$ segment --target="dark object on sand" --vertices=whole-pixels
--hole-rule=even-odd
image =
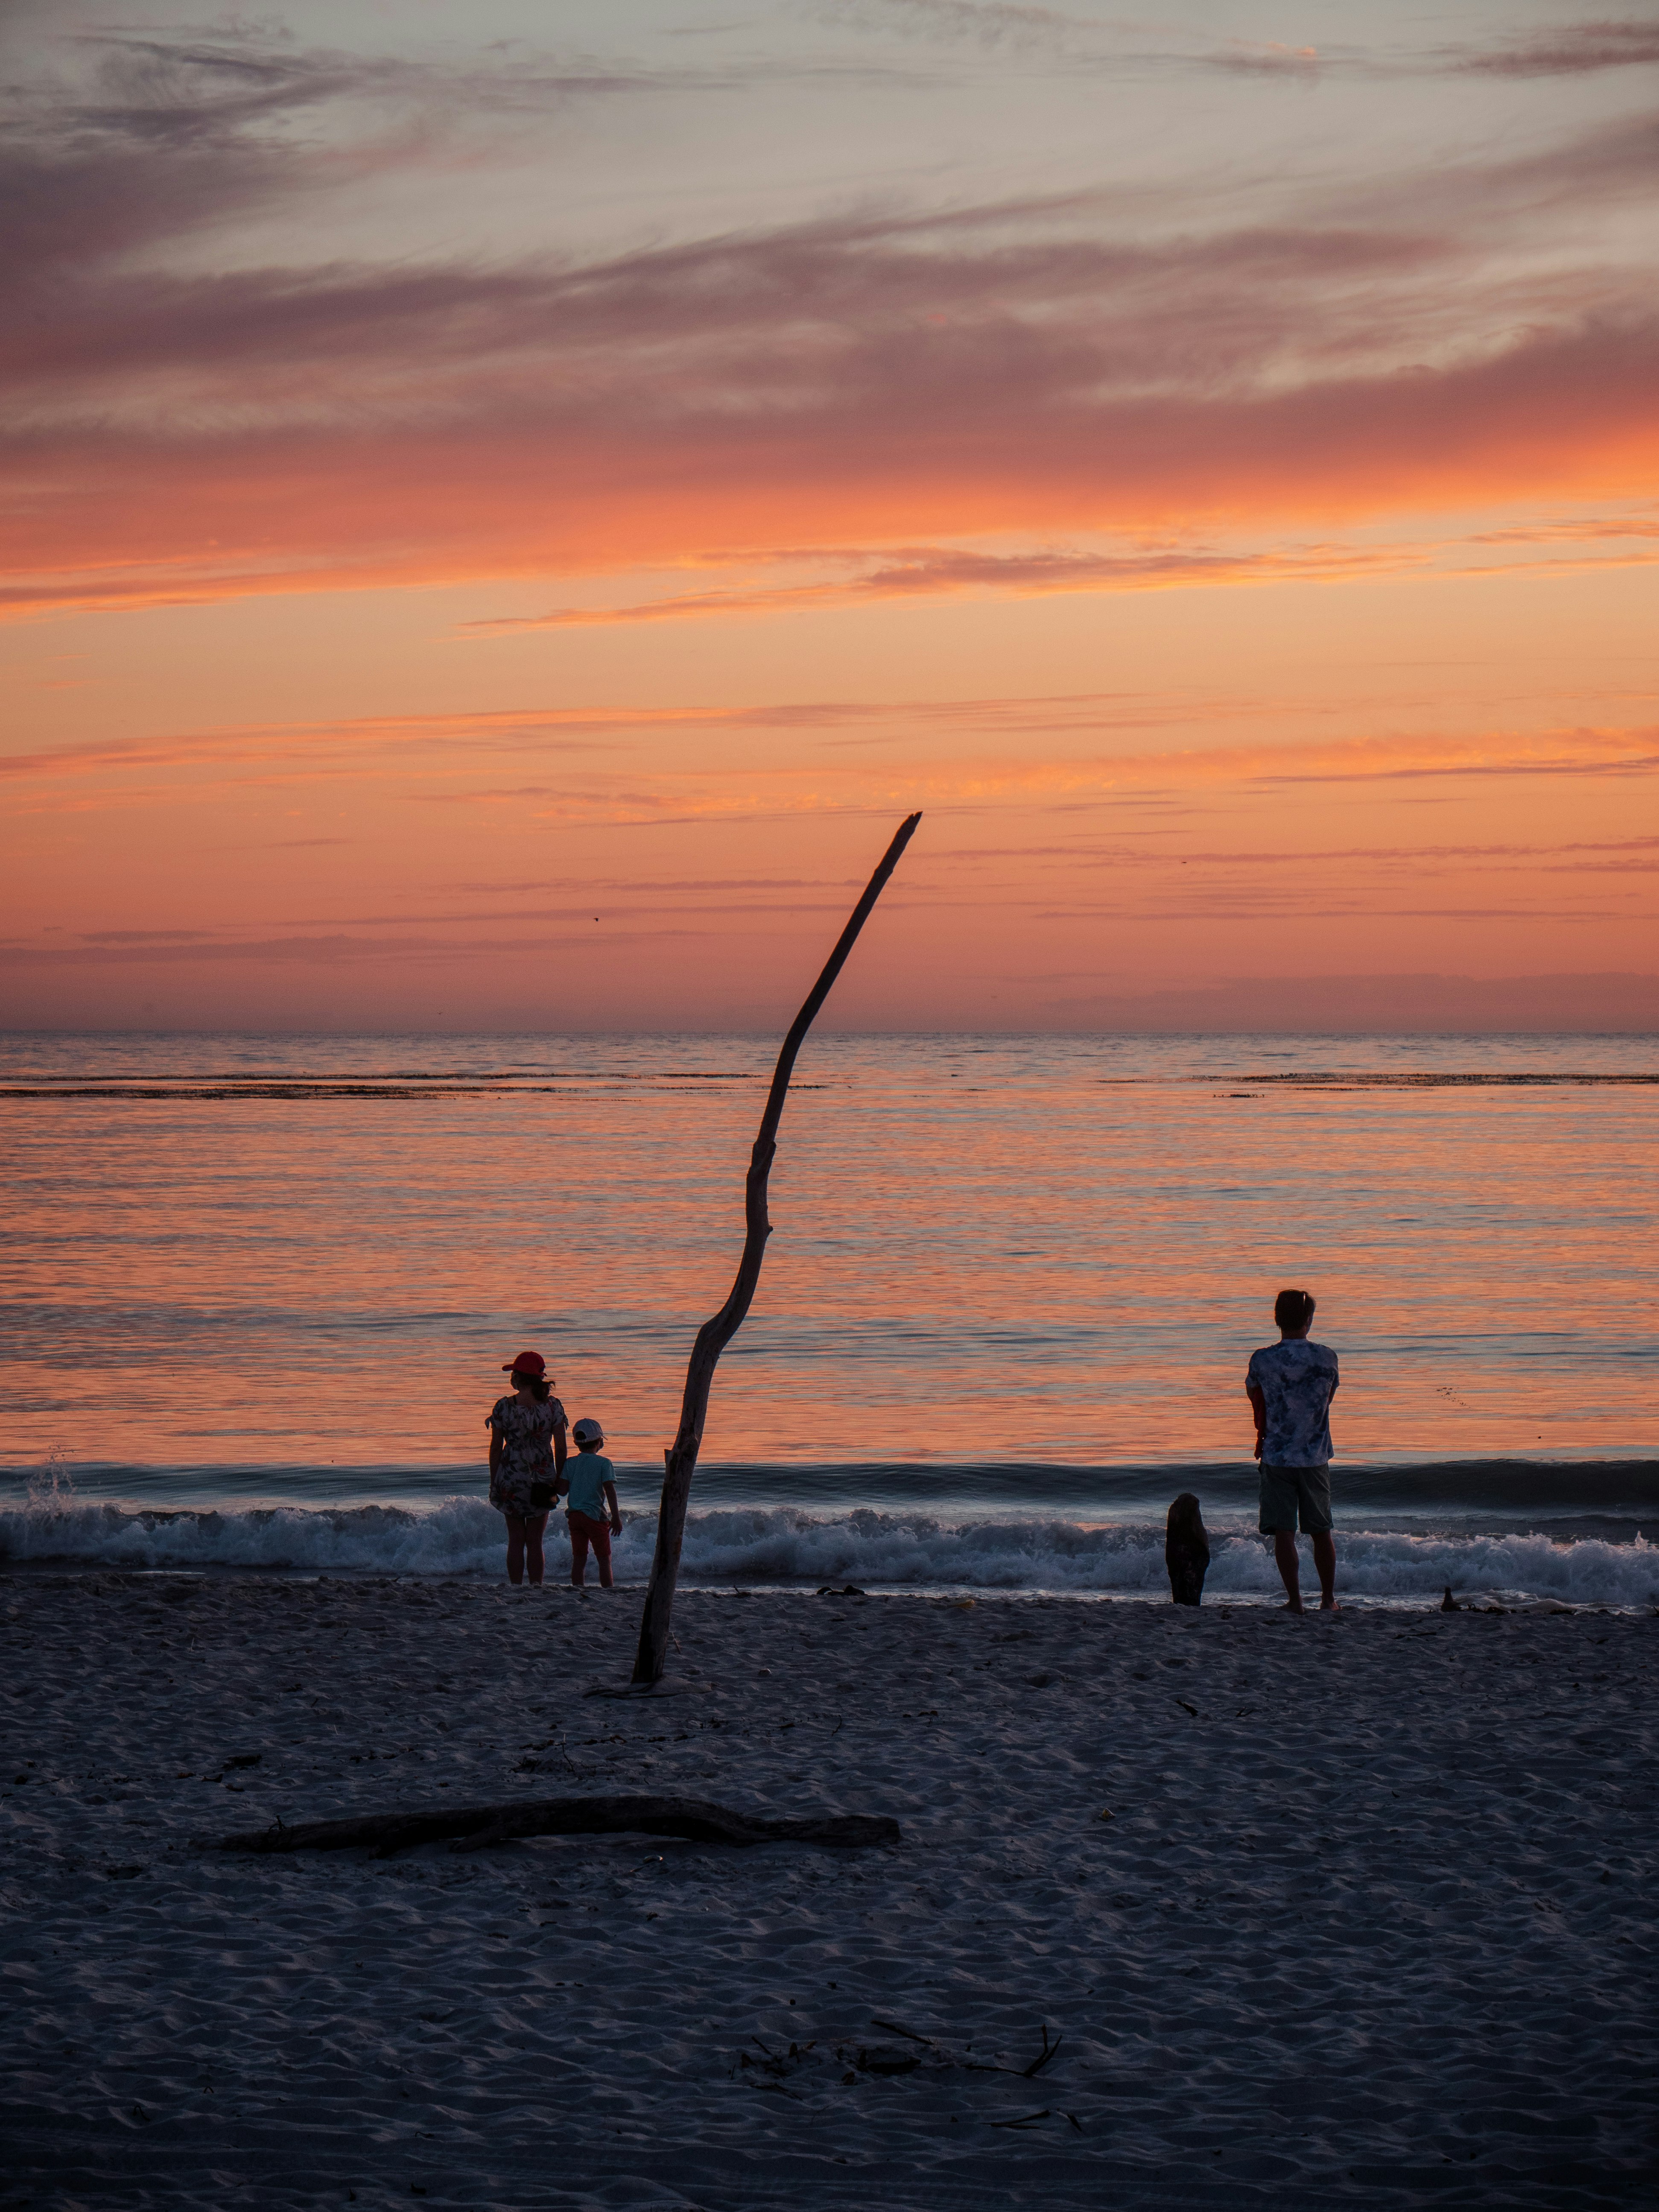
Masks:
[[[750,1814],[699,1799],[637,1795],[558,1798],[362,1816],[286,1826],[279,1822],[262,1831],[227,1835],[203,1844],[200,1848],[256,1854],[374,1847],[382,1857],[426,1843],[449,1841],[456,1850],[469,1851],[531,1836],[636,1832],[743,1846],[771,1842],[813,1843],[853,1848],[899,1842],[900,1825],[889,1816],[851,1814],[785,1819]]]
[[[827,1585],[819,1587],[815,1595],[820,1596],[852,1596],[863,1597],[867,1594],[861,1589],[850,1583],[843,1586]]]
[[[907,817],[895,835],[782,1043],[751,1157],[745,1188],[745,1238],[736,1278],[724,1306],[700,1328],[689,1360],[678,1430],[674,1444],[665,1452],[665,1470],[653,1564],[647,1587],[632,1682],[645,1688],[655,1685],[664,1674],[690,1487],[698,1456],[715,1364],[747,1314],[757,1284],[769,1227],[766,1192],[780,1118],[799,1048],[921,817],[919,812]]]
[[[915,2052],[890,2044],[857,2046],[852,2063],[857,2070],[877,2076],[896,2076],[917,2070],[924,2062]]]
[[[1203,1585],[1210,1559],[1210,1548],[1196,1494],[1183,1492],[1171,1503],[1167,1521],[1165,1557],[1173,1603],[1194,1607],[1200,1606]]]
[[[1443,1613],[1455,1612],[1462,1609],[1454,1598],[1449,1586],[1446,1586],[1440,1610]]]

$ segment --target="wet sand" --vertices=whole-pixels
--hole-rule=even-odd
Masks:
[[[682,1595],[675,1619],[687,1695],[618,1704],[580,1694],[628,1674],[638,1594],[517,1593],[473,1585],[36,1575],[3,1580],[6,1764],[1,1776],[8,2205],[196,2209],[293,2206],[838,2208],[1362,2205],[1650,2206],[1659,2191],[1655,2057],[1659,1619],[1600,1614],[1346,1612],[1333,1620],[1219,1607]],[[221,1857],[191,1848],[202,1837],[353,1811],[623,1790],[691,1793],[746,1808],[891,1813],[904,1840],[872,1851],[546,1839],[477,1853]]]

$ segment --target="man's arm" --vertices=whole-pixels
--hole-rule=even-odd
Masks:
[[[1247,1383],[1247,1395],[1254,1412],[1255,1428],[1254,1455],[1258,1461],[1262,1457],[1267,1418],[1265,1397],[1260,1388],[1253,1383]]]

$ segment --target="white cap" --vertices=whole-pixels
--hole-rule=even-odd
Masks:
[[[599,1422],[590,1419],[580,1419],[574,1423],[573,1431],[574,1439],[580,1448],[605,1442],[604,1432]]]

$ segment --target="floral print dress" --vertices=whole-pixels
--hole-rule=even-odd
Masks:
[[[566,1410],[556,1396],[543,1403],[523,1403],[515,1392],[498,1399],[487,1419],[487,1425],[501,1437],[501,1452],[489,1486],[489,1503],[507,1515],[531,1517],[549,1509],[532,1505],[530,1493],[532,1483],[551,1483],[555,1478],[553,1435],[567,1427]]]

